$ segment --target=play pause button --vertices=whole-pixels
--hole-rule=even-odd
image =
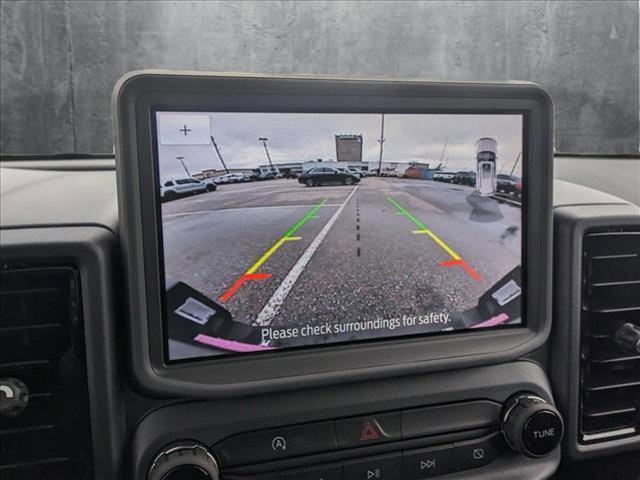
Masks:
[[[449,444],[439,446],[405,452],[403,454],[403,468],[405,480],[416,480],[425,479],[448,473],[452,471],[452,459],[453,445]]]
[[[392,454],[366,458],[366,459],[351,461],[343,463],[344,480],[403,480],[400,452]]]

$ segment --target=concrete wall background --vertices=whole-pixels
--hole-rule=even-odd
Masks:
[[[128,70],[147,68],[428,78],[459,80],[492,80],[515,79],[535,81],[545,86],[556,100],[556,147],[557,151],[637,153],[639,142],[639,2],[499,2],[495,1],[461,2],[145,2],[3,1],[0,5],[1,152],[6,153],[104,152],[112,151],[110,96],[115,81]]]

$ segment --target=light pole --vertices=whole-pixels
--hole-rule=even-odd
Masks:
[[[384,121],[385,115],[386,114],[382,113],[381,124],[381,135],[379,140],[378,141],[380,144],[379,161],[378,176],[382,176],[381,166],[382,162],[383,152],[383,145],[385,141],[384,136]]]
[[[267,145],[268,138],[264,137],[261,137],[257,140],[262,141],[268,160],[270,167],[270,172],[274,174],[274,170],[271,158],[268,150]]]
[[[513,166],[510,172],[511,175],[513,175],[513,173],[517,165],[520,158],[522,152],[519,152],[519,153]]]
[[[211,135],[210,137],[212,141],[214,148],[222,164],[224,169],[225,169],[226,173],[229,173],[229,171],[225,163],[219,150],[218,146],[215,141],[213,136]]]
[[[446,136],[445,139],[444,145],[440,160],[439,166],[442,166],[443,164],[444,155],[445,155],[448,142],[448,136]]]
[[[190,172],[188,170],[184,161],[183,162],[184,156],[177,156],[176,159],[179,160],[179,161],[184,169],[188,177],[191,178]]]

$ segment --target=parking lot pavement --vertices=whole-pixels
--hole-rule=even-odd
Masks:
[[[276,180],[259,183],[224,185],[216,191],[163,204],[165,268],[169,282],[180,279],[226,307],[236,321],[275,329],[307,324],[320,326],[326,323],[389,319],[432,312],[455,312],[476,306],[478,297],[520,262],[520,208],[475,195],[474,189],[422,180],[368,177],[357,186],[302,187],[296,180]],[[299,343],[323,343],[334,339],[334,334],[324,334],[288,341],[287,346]],[[419,331],[399,328],[384,335],[418,333],[443,329],[438,322],[422,326]],[[370,330],[337,335],[342,340],[369,338],[380,334]]]

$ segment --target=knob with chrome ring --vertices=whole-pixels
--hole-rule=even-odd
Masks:
[[[210,452],[201,444],[195,441],[180,441],[167,446],[153,458],[147,474],[147,480],[219,480],[219,469],[216,460]]]
[[[563,421],[557,409],[542,398],[531,393],[520,393],[509,398],[504,404],[501,419],[501,430],[506,443],[515,451],[534,458],[542,457],[548,455],[559,445],[563,435]]]

